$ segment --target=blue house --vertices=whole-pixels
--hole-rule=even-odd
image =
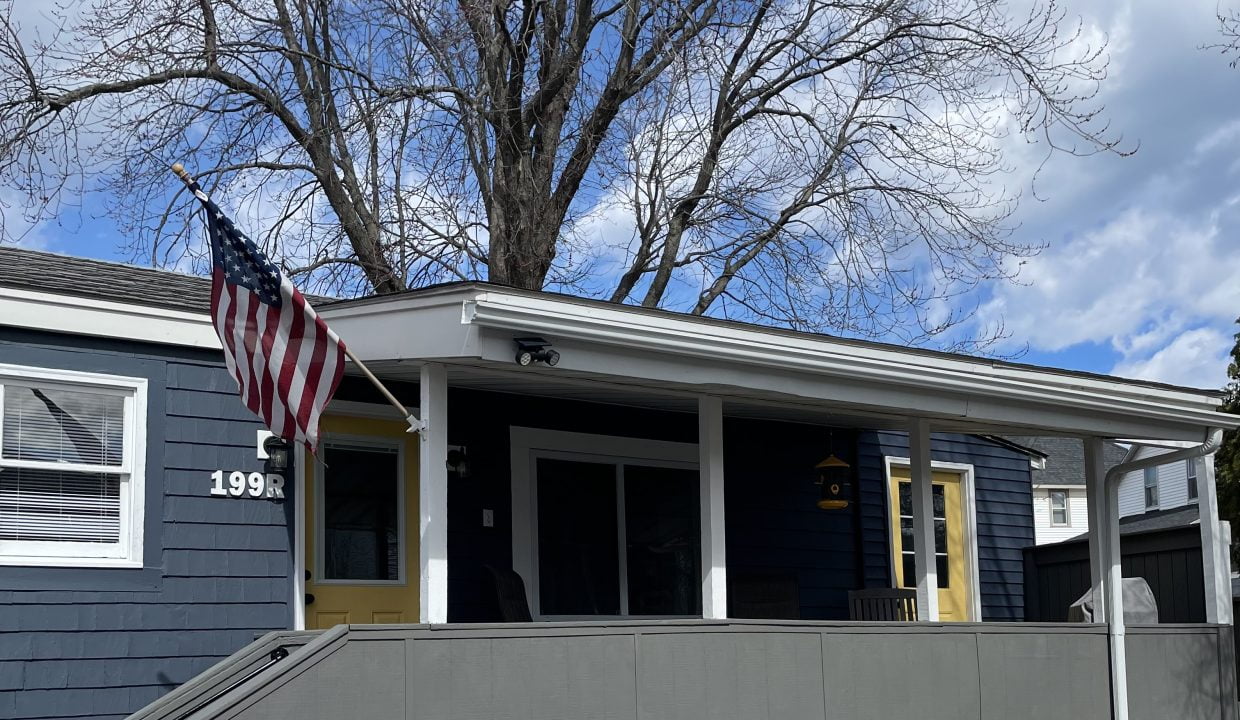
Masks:
[[[1209,393],[780,330],[474,283],[453,284],[391,296],[319,304],[322,316],[426,427],[416,435],[352,368],[325,414],[318,457],[297,451],[288,469],[264,461],[264,431],[238,401],[209,319],[209,281],[185,275],[4,247],[0,264],[0,717],[138,717],[330,716],[492,717],[459,693],[490,693],[509,671],[547,672],[518,682],[528,712],[551,717],[556,697],[609,697],[663,717],[661,684],[761,641],[762,652],[727,672],[771,674],[791,662],[809,679],[787,694],[793,718],[821,715],[827,698],[849,697],[857,718],[909,711],[913,698],[877,689],[863,661],[840,666],[838,658],[875,657],[874,638],[914,642],[935,657],[945,642],[957,660],[932,670],[896,644],[888,674],[910,673],[952,717],[993,716],[1019,700],[1014,678],[1071,676],[1061,700],[1110,714],[1134,692],[1177,704],[1189,681],[1159,676],[1166,687],[1126,682],[1148,657],[1216,648],[1192,662],[1213,668],[1213,707],[1219,709],[1230,660],[1218,653],[1231,616],[1216,608],[1206,626],[1156,632],[1122,626],[1024,627],[1022,548],[1034,544],[1030,466],[1038,454],[996,436],[1006,434],[1206,440],[1212,428],[1236,426]],[[580,659],[614,642],[595,671],[570,678],[525,652],[533,646]],[[639,646],[647,633],[684,643],[667,667]],[[524,647],[512,660],[465,661],[484,635],[489,645]],[[532,338],[559,356],[520,357]],[[781,644],[789,632],[814,639],[809,646]],[[1107,522],[1093,532],[1103,559]],[[708,717],[708,701],[679,716]],[[993,659],[990,641],[1013,644]]]

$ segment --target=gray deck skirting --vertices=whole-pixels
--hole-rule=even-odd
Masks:
[[[475,720],[517,717],[580,719],[683,720],[846,720],[881,717],[981,720],[1069,712],[1074,719],[1101,720],[1111,717],[1105,626],[1007,623],[899,624],[785,621],[681,621],[649,622],[339,626],[311,638],[290,656],[192,716],[195,720],[268,717],[434,720]],[[1236,720],[1234,655],[1231,626],[1163,625],[1128,628],[1130,709],[1132,719]],[[260,653],[250,648],[190,682],[174,696],[201,697],[194,685],[228,686],[211,675],[230,672],[233,677]],[[133,716],[145,720],[181,717],[173,712],[187,703],[171,703]]]

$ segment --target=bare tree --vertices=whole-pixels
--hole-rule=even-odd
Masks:
[[[1225,10],[1220,8],[1217,14],[1220,30],[1223,39],[1222,43],[1217,43],[1205,46],[1209,49],[1217,50],[1224,55],[1233,57],[1230,63],[1234,69],[1240,62],[1240,10],[1234,9]]]
[[[165,265],[200,252],[184,193],[170,191],[165,166],[182,158],[228,203],[261,218],[267,248],[315,290],[386,293],[441,280],[478,277],[534,289],[557,283],[614,299],[855,334],[933,337],[964,319],[947,301],[987,280],[1013,277],[1013,262],[1039,248],[1011,240],[1006,222],[1017,198],[1000,184],[1008,137],[1033,137],[1071,153],[1115,149],[1091,101],[1106,68],[1101,48],[1084,46],[1052,4],[1015,17],[1000,0],[692,0],[235,0],[120,0],[61,12],[52,31],[24,34],[9,4],[0,31],[0,185],[19,190],[32,217],[54,216],[87,190],[111,194],[110,213],[132,241],[131,254]],[[601,247],[589,219],[608,209],[625,208],[633,231],[627,248]]]

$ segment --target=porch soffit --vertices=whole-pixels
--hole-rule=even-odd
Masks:
[[[842,425],[904,428],[910,415],[932,419],[936,430],[952,431],[1174,439],[1201,442],[1206,427],[1237,427],[1240,417],[1219,413],[1217,393],[888,346],[637,310],[621,306],[471,284],[384,301],[329,306],[322,313],[375,372],[411,380],[425,359],[450,363],[452,385],[692,412],[699,394],[723,396],[728,415]],[[513,336],[533,333],[551,341],[562,356],[557,368],[515,366]]]

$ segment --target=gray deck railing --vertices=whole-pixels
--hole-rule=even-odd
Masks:
[[[319,636],[287,658],[195,714],[193,718],[404,718],[408,720],[482,720],[487,718],[705,720],[924,718],[975,719],[1049,717],[1100,720],[1110,717],[1106,627],[1100,625],[847,623],[735,621],[678,621],[652,623],[407,626],[342,626]],[[1220,625],[1133,627],[1128,630],[1130,707],[1132,719],[1236,720],[1232,629]]]

